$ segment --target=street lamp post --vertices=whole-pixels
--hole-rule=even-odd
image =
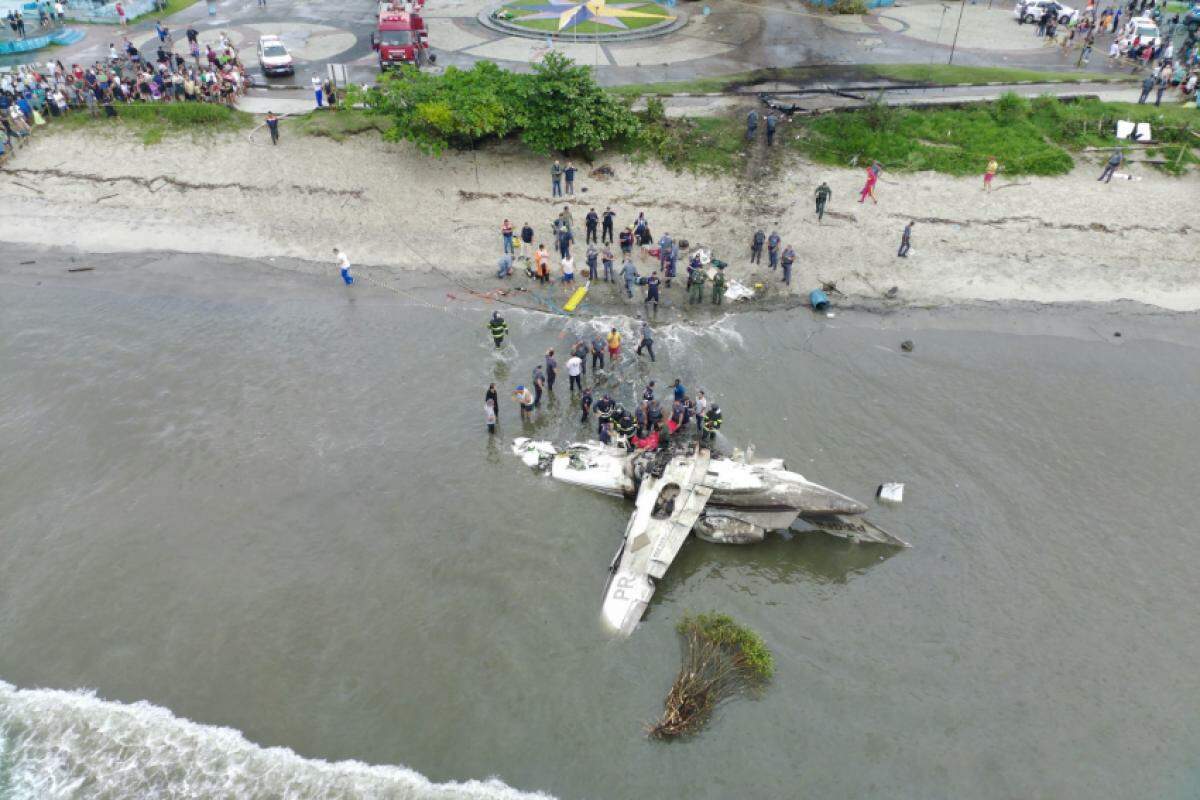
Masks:
[[[954,37],[951,49],[949,56],[948,65],[952,64],[962,19],[966,4],[966,0],[961,0],[960,11],[956,25]]]

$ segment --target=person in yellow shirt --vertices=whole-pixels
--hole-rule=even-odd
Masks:
[[[992,183],[995,176],[999,169],[999,165],[994,156],[989,156],[988,161],[983,179],[985,191],[990,191],[992,187]]]
[[[608,349],[610,363],[614,362],[619,356],[621,341],[621,336],[614,326],[606,338]]]

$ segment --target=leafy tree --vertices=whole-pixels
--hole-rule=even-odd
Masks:
[[[534,152],[545,153],[556,150],[593,154],[614,138],[636,134],[640,123],[627,105],[596,84],[588,67],[577,66],[565,56],[552,52],[527,76],[502,70],[492,62],[478,61],[469,71],[450,67],[440,76],[407,66],[397,73],[384,75],[376,87],[349,91],[350,103],[363,103],[372,113],[389,117],[393,126],[384,134],[387,139],[412,141],[426,153],[439,154],[448,147],[465,148],[485,140],[519,133],[523,142]]]
[[[439,77],[407,65],[400,73],[384,75],[379,85],[366,91],[358,90],[352,100],[364,102],[373,112],[392,118],[393,126],[385,135],[388,139],[412,141],[425,152],[439,154],[449,147],[464,148],[487,138],[502,138],[514,130],[518,119],[514,109],[515,92],[513,87],[518,76],[500,69],[493,62],[479,61],[469,71],[450,67]]]
[[[591,154],[600,151],[607,142],[623,135],[635,133],[638,127],[637,119],[625,104],[596,84],[589,67],[576,65],[568,57],[556,52],[549,52],[541,63],[535,65],[533,74],[524,77],[517,86],[522,118],[522,140],[533,152],[576,151]]]

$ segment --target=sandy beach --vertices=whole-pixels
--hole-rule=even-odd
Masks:
[[[748,243],[755,228],[776,229],[799,255],[791,291],[804,293],[828,280],[852,297],[878,298],[898,286],[898,302],[912,305],[1013,299],[1045,302],[1133,300],[1175,310],[1200,309],[1200,276],[1194,260],[1200,241],[1185,200],[1196,195],[1200,177],[1175,179],[1133,164],[1134,179],[1097,183],[1098,168],[1089,164],[1062,178],[998,178],[996,191],[984,195],[980,181],[926,173],[884,175],[877,189],[878,205],[856,203],[863,172],[819,166],[791,156],[739,179],[675,174],[654,163],[635,164],[615,155],[594,162],[614,169],[611,179],[592,178],[583,164],[571,206],[577,225],[590,207],[613,206],[623,224],[645,211],[655,237],[665,232],[709,247],[731,265],[732,278],[751,283],[776,277],[750,268]],[[131,137],[82,132],[39,135],[0,175],[0,238],[8,242],[74,247],[86,252],[181,251],[257,258],[286,257],[332,273],[331,248],[345,248],[356,263],[398,270],[443,270],[484,289],[493,287],[501,219],[533,224],[539,240],[548,239],[549,222],[563,205],[549,196],[549,162],[504,146],[434,158],[365,134],[341,143],[315,138],[288,137],[272,148],[260,132],[200,139],[177,138],[147,148]],[[831,211],[820,225],[812,212],[812,191],[823,178],[833,187]],[[908,220],[916,221],[910,258],[895,257],[901,230]]]

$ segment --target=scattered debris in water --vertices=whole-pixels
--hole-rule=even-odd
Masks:
[[[72,273],[85,272],[94,270],[94,267],[82,267],[68,268],[66,272]]]
[[[912,352],[914,348],[914,344],[912,340],[906,340],[901,343],[901,347],[902,351],[907,352]]]
[[[882,501],[898,504],[903,503],[904,483],[888,482],[880,485],[877,490],[876,497]]]

